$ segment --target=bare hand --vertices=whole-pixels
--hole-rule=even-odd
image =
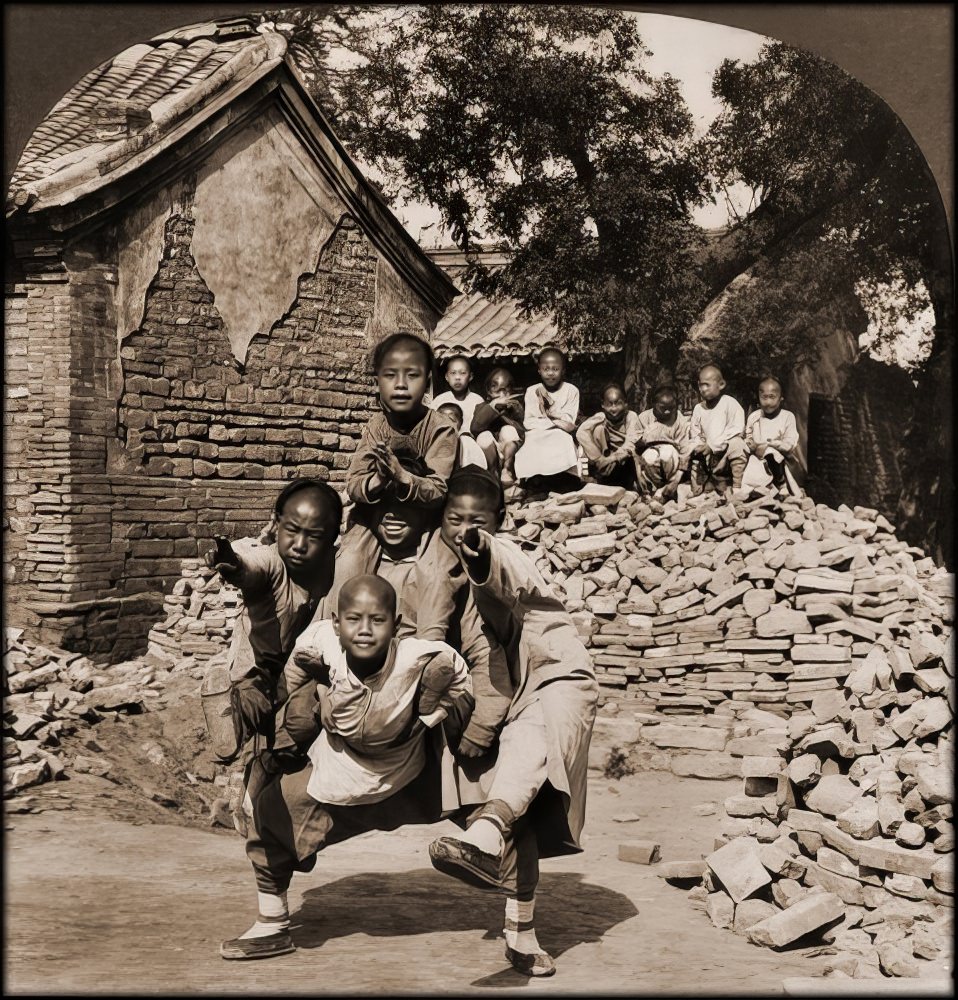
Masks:
[[[393,481],[403,483],[408,482],[408,473],[402,466],[395,454],[389,446],[382,442],[377,442],[372,448],[372,456],[376,466],[377,473],[384,482]]]
[[[595,465],[600,474],[606,475],[612,472],[617,464],[615,460],[608,456],[603,456],[596,460]]]
[[[220,573],[234,571],[239,568],[239,561],[228,539],[224,536],[214,536],[215,548],[207,551],[205,558],[206,566]]]
[[[709,444],[703,442],[696,445],[693,449],[693,454],[708,457],[712,454],[712,451],[708,445]]]
[[[755,445],[755,453],[758,458],[763,458],[769,446],[768,444],[760,443]]]
[[[470,759],[478,758],[484,755],[488,752],[488,748],[480,745],[463,736],[460,741],[456,752],[458,756]]]
[[[457,541],[460,558],[471,578],[480,582],[486,582],[491,566],[491,549],[487,536],[478,529],[473,527],[464,532]]]

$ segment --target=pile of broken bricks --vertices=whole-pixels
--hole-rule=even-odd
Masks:
[[[953,620],[953,577],[894,535],[891,524],[874,509],[827,508],[808,499],[761,494],[751,499],[727,501],[714,492],[661,504],[614,487],[595,486],[512,508],[509,529],[530,551],[547,581],[555,586],[587,637],[605,698],[659,712],[708,713],[728,701],[740,712],[752,706],[782,715],[806,708],[819,692],[836,690],[879,643],[887,648],[924,630],[939,633]]]
[[[950,955],[953,919],[954,865],[953,792],[954,773],[953,684],[953,649],[951,643],[920,633],[907,646],[877,647],[837,691],[821,692],[807,710],[773,724],[741,754],[742,793],[725,800],[724,844],[703,860],[661,866],[661,875],[674,879],[702,877],[688,895],[720,927],[729,927],[755,943],[777,948],[809,943],[816,936],[834,948],[833,975],[859,978],[920,976],[927,961]]]
[[[167,703],[168,678],[175,669],[174,662],[151,655],[112,665],[98,664],[83,655],[30,642],[19,628],[4,628],[4,669],[3,730],[4,796],[66,776],[67,771],[98,773],[99,764],[93,757],[64,753],[62,738],[92,726],[113,714],[130,715],[164,707]]]

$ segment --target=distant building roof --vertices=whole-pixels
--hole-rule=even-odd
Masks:
[[[520,303],[514,298],[491,299],[479,293],[466,291],[454,299],[434,331],[433,344],[438,357],[442,358],[461,353],[472,357],[489,358],[533,355],[548,345],[559,346],[571,356],[594,356],[614,353],[617,349],[613,344],[593,347],[588,350],[569,348],[566,339],[558,330],[551,312],[539,312],[524,316]],[[467,255],[456,248],[426,249],[426,254],[458,284],[467,267]],[[470,256],[476,258],[492,269],[506,265],[509,256],[496,250],[482,250]]]

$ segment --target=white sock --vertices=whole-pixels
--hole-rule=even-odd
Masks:
[[[257,892],[258,904],[258,920],[246,931],[239,938],[254,938],[267,936],[289,928],[289,916],[287,900],[287,894],[276,895]]]
[[[495,821],[485,817],[481,817],[472,823],[459,839],[474,846],[488,854],[501,856],[504,845],[502,831]]]
[[[516,951],[526,954],[535,954],[542,951],[536,936],[534,925],[534,913],[535,899],[523,902],[511,897],[506,899],[504,936],[509,947]]]

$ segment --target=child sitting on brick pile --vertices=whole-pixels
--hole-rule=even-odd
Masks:
[[[309,765],[291,773],[274,775],[251,793],[253,822],[246,849],[257,880],[259,917],[243,935],[220,945],[225,959],[251,959],[271,957],[293,951],[286,894],[294,871],[311,871],[321,848],[371,829],[393,829],[407,822],[426,822],[439,818],[429,810],[436,797],[424,794],[424,782],[435,781],[435,746],[427,745],[426,732],[450,712],[458,728],[471,711],[471,685],[465,661],[446,643],[396,637],[399,624],[395,591],[384,579],[360,575],[342,585],[333,619],[312,624],[300,637],[296,647],[308,650],[313,670],[304,708],[296,719],[287,714],[286,727],[299,742],[312,739],[308,752]]]
[[[638,483],[642,492],[659,496],[664,500],[674,499],[683,474],[688,467],[691,451],[690,420],[679,411],[675,391],[671,386],[661,386],[653,392],[653,406],[638,415],[639,439],[637,443],[638,461]]]
[[[337,557],[336,580],[327,597],[326,609],[336,608],[339,586],[353,577],[371,572],[379,554],[379,540],[370,528],[376,505],[391,498],[437,510],[441,507],[446,491],[446,482],[454,467],[457,455],[458,437],[454,425],[444,416],[426,407],[423,402],[434,361],[431,347],[423,339],[408,333],[396,333],[384,339],[374,350],[373,364],[382,412],[373,416],[365,426],[347,472],[346,491],[354,505]],[[411,474],[400,462],[401,456],[419,459],[424,465],[424,475]]]
[[[635,448],[639,435],[638,415],[628,407],[622,387],[616,383],[610,383],[603,390],[600,412],[585,420],[576,431],[576,439],[581,446],[589,462],[589,470],[599,483],[616,486],[622,486],[630,490],[636,490],[636,459]]]
[[[497,755],[459,763],[455,789],[467,814],[453,817],[467,828],[461,837],[441,837],[430,846],[430,858],[437,869],[476,886],[507,894],[505,920],[506,956],[516,969],[531,976],[550,975],[555,969],[552,958],[539,946],[533,925],[539,858],[578,852],[585,807],[588,754],[598,692],[591,660],[571,618],[530,559],[515,543],[495,536],[504,515],[502,487],[487,471],[464,468],[452,476],[440,530],[443,541],[455,554],[468,577],[479,614],[504,651],[516,689],[501,732]]]
[[[438,410],[446,404],[452,403],[458,405],[462,413],[462,422],[468,434],[476,408],[483,401],[483,397],[469,389],[473,376],[472,365],[469,359],[463,355],[458,355],[446,360],[444,374],[449,390],[436,396],[429,405],[433,409]]]
[[[457,467],[472,465],[487,469],[487,460],[483,451],[470,433],[463,431],[464,412],[461,406],[454,402],[447,402],[436,408],[437,412],[449,418],[455,426],[459,435],[459,444],[457,456]]]
[[[535,488],[542,486],[563,489],[579,486],[578,459],[574,436],[579,407],[579,389],[565,380],[566,360],[564,352],[550,346],[541,352],[537,360],[540,383],[526,389],[524,401],[524,422],[526,437],[522,447],[516,452],[515,467],[517,479]]]
[[[715,475],[723,476],[730,471],[732,490],[740,490],[748,453],[744,439],[745,425],[745,412],[736,399],[723,393],[726,383],[719,367],[710,364],[703,367],[698,374],[698,384],[701,401],[693,409],[690,432],[692,447],[690,464],[693,495],[701,494],[709,481],[716,485]]]
[[[327,483],[302,478],[287,485],[276,499],[270,533],[276,540],[266,545],[248,537],[232,543],[223,537],[216,537],[216,548],[205,555],[207,565],[218,572],[224,581],[238,587],[243,599],[243,610],[234,629],[228,665],[212,664],[201,685],[201,698],[215,755],[226,763],[234,759],[251,737],[258,736],[271,745],[276,706],[285,700],[282,672],[297,637],[310,623],[321,599],[332,586],[335,546],[343,510],[339,495]]]
[[[745,440],[751,453],[743,477],[743,488],[765,487],[770,484],[793,495],[799,495],[801,491],[795,476],[798,469],[794,456],[799,440],[796,421],[793,413],[783,408],[784,397],[781,383],[773,376],[768,376],[759,383],[759,408],[747,417]]]
[[[524,417],[524,407],[516,388],[512,374],[506,368],[498,367],[490,372],[485,383],[486,401],[478,404],[474,413],[470,429],[486,458],[488,468],[498,474],[504,487],[509,488],[515,484],[515,455],[525,438]]]

